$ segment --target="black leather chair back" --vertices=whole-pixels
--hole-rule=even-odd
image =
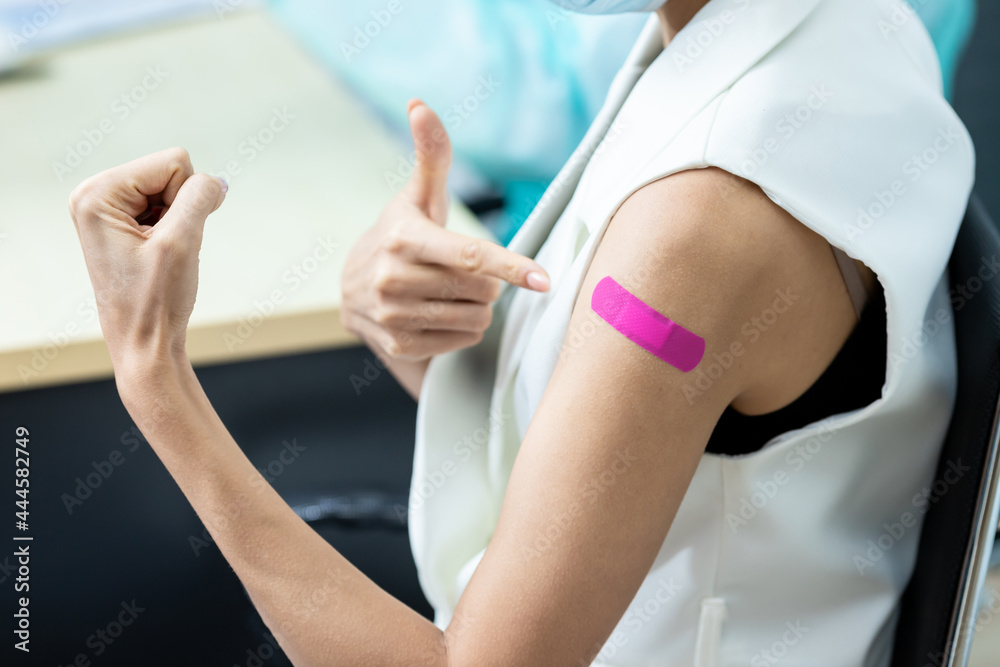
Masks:
[[[936,479],[942,479],[950,462],[959,461],[972,469],[932,505],[925,518],[915,570],[902,599],[892,663],[893,667],[930,667],[966,665],[968,650],[976,633],[976,604],[988,564],[997,526],[997,497],[998,403],[1000,399],[1000,269],[1000,232],[975,196],[971,200],[948,268],[953,294],[958,362],[958,387],[956,407],[941,454]]]

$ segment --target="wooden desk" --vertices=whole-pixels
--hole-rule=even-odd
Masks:
[[[109,376],[112,370],[101,335],[83,258],[66,206],[68,194],[85,177],[142,155],[174,145],[187,147],[197,170],[220,174],[227,171],[231,186],[224,206],[208,220],[201,258],[200,289],[189,332],[188,353],[197,365],[347,345],[357,342],[339,326],[340,275],[345,254],[394,192],[387,179],[404,171],[412,149],[396,144],[358,102],[260,11],[249,11],[91,43],[53,54],[38,67],[0,81],[0,247],[0,392]],[[467,211],[456,205],[448,225],[466,233],[489,236]]]

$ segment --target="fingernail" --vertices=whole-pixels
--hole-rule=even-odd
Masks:
[[[538,272],[529,272],[526,277],[526,282],[529,288],[538,291],[547,291],[550,287],[550,282],[547,276]]]
[[[413,98],[408,101],[407,107],[407,111],[408,115],[412,112],[414,108],[422,104],[422,100],[417,98]]]
[[[220,182],[223,194],[227,193],[229,186],[227,182],[224,178],[220,177],[217,177],[217,180]]]

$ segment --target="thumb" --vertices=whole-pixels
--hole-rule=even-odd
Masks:
[[[444,225],[447,217],[448,199],[446,185],[452,158],[452,148],[447,132],[437,115],[420,100],[411,100],[408,107],[411,132],[413,138],[416,156],[416,168],[404,190],[407,197],[429,218],[440,225]]]
[[[207,217],[219,207],[224,200],[228,186],[223,180],[199,172],[186,179],[181,185],[169,207],[154,228],[156,233],[174,235],[179,239],[188,240],[194,238],[200,240]]]

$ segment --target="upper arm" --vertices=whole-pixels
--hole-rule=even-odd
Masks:
[[[491,543],[461,598],[446,636],[453,665],[588,664],[619,621],[655,559],[720,415],[728,405],[746,401],[749,406],[795,398],[794,387],[808,388],[837,352],[854,324],[854,315],[828,244],[771,202],[756,186],[714,168],[671,175],[636,192],[616,213],[586,275],[568,330],[594,332],[562,355],[519,450]],[[702,366],[742,345],[732,364],[696,397],[689,391],[695,371],[686,375],[626,339],[591,310],[590,298],[597,281],[609,275],[652,307],[707,341]],[[743,328],[773,305],[780,291],[793,301],[752,343]]]

